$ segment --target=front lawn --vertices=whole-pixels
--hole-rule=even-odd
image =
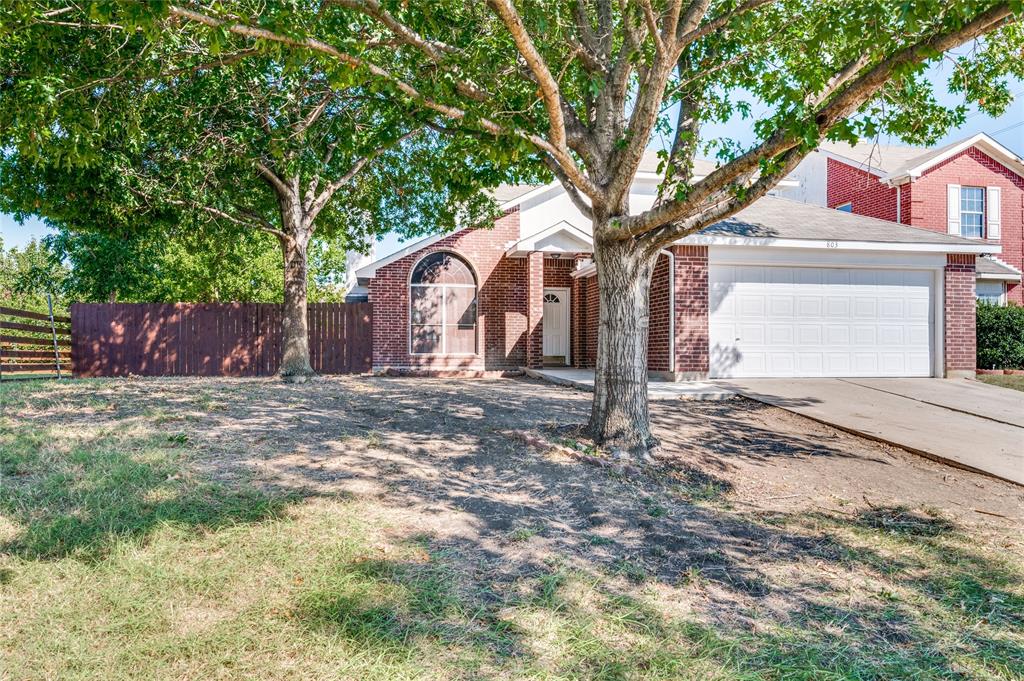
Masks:
[[[988,374],[976,376],[978,380],[987,384],[1016,390],[1020,391],[1024,391],[1024,375],[1009,375]]]
[[[655,404],[655,421],[669,458],[660,470],[631,478],[560,455],[534,451],[515,435],[524,431],[553,437],[585,419],[589,395],[532,382],[332,378],[297,387],[268,380],[179,379],[4,383],[0,388],[0,672],[3,679],[514,679],[1020,679],[1024,663],[1024,494],[1019,487],[948,468],[752,402]]]

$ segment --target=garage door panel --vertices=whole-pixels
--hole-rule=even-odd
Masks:
[[[907,334],[907,344],[916,348],[923,347],[927,347],[929,343],[931,335],[929,326],[924,324],[915,324],[906,326]]]
[[[855,325],[853,328],[853,343],[858,346],[862,347],[867,346],[875,346],[878,342],[879,329],[875,326]]]
[[[908,301],[906,310],[907,318],[915,320],[923,320],[928,321],[931,308],[929,299],[912,299]]]
[[[805,376],[818,376],[822,374],[824,365],[824,357],[823,353],[816,353],[802,352],[798,355],[797,366],[798,374]]]
[[[807,346],[817,346],[822,344],[822,334],[823,330],[821,326],[816,324],[800,324],[798,327],[798,341],[800,345]]]
[[[760,294],[749,294],[741,296],[737,300],[737,307],[736,314],[742,317],[754,317],[760,319],[764,317],[767,308],[766,307],[764,295]]]
[[[825,346],[845,346],[851,344],[851,330],[849,326],[843,325],[837,325],[831,324],[824,327]]]
[[[826,317],[844,319],[848,319],[851,315],[852,308],[851,301],[847,296],[823,296],[823,303],[824,313]]]
[[[932,275],[931,271],[755,266],[711,266],[709,279],[712,283],[712,308],[709,323],[711,342],[711,375],[717,377],[772,376],[930,376],[932,363]]]
[[[770,295],[769,302],[769,312],[771,316],[776,318],[783,317],[793,317],[795,310],[795,302],[792,295],[776,295]]]

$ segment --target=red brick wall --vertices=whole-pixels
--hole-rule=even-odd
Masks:
[[[670,368],[669,353],[669,259],[662,254],[656,263],[652,278],[649,305],[650,321],[648,343],[648,370],[668,372]],[[590,368],[596,365],[597,344],[599,312],[599,296],[597,279],[595,275],[577,279],[579,305],[574,306],[574,327],[577,331],[578,345],[576,366]]]
[[[546,287],[561,287],[572,288],[573,282],[571,275],[576,266],[576,262],[574,257],[561,257],[556,259],[548,257],[544,259],[543,268],[544,277],[543,284]]]
[[[708,277],[708,250],[706,246],[673,246],[672,251],[675,257],[675,318],[676,373],[705,376],[709,370],[709,342],[708,319],[709,286]]]
[[[892,221],[896,221],[896,190],[879,183],[878,176],[828,157],[827,162],[827,204],[831,209],[846,203],[851,203],[853,213]]]
[[[375,371],[500,371],[517,369],[526,362],[527,299],[527,258],[505,258],[504,253],[506,242],[519,238],[519,211],[514,209],[495,222],[493,229],[468,229],[457,232],[419,251],[379,269],[369,285],[369,299],[373,306],[373,366]],[[409,315],[408,282],[412,266],[426,255],[439,250],[449,250],[465,258],[475,270],[478,280],[478,330],[477,353],[473,356],[410,355],[409,350]]]
[[[946,374],[953,372],[973,372],[976,364],[975,269],[975,256],[964,254],[949,254],[945,268],[944,301],[944,362]]]
[[[912,217],[912,198],[913,184],[907,183],[898,188],[900,195],[900,223],[910,225]]]
[[[582,277],[577,280],[581,290],[577,300],[581,303],[574,307],[574,315],[578,318],[575,326],[579,329],[578,354],[579,362],[576,366],[591,368],[596,366],[597,343],[599,312],[599,294],[597,282],[597,277],[592,275],[588,277]]]
[[[543,312],[544,261],[543,252],[532,252],[525,258],[527,270],[526,274],[527,318],[526,333],[525,366],[532,368],[540,368],[543,363],[542,351],[543,347],[542,323]]]
[[[976,148],[970,148],[935,167],[910,184],[911,200],[907,202],[910,212],[907,224],[943,233],[947,232],[947,184],[953,184],[982,187],[997,186],[1001,188],[1001,253],[997,258],[1019,269],[1024,269],[1024,179]],[[1008,289],[1008,299],[1018,303],[1024,303],[1024,291],[1020,285]]]
[[[649,370],[666,372],[670,370],[670,296],[671,295],[669,257],[660,254],[654,269],[649,296],[649,309],[648,366]]]

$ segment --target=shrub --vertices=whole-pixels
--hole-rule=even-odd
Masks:
[[[1024,306],[1013,304],[1004,307],[979,302],[977,309],[977,367],[984,369],[1024,369]]]

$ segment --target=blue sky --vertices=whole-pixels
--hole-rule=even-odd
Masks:
[[[1014,80],[1011,84],[1011,90],[1015,95],[1015,101],[1001,117],[993,118],[979,112],[972,112],[962,127],[950,132],[939,144],[944,144],[985,131],[1020,156],[1024,157],[1024,82]],[[33,238],[37,239],[48,233],[46,226],[34,218],[20,225],[10,216],[0,213],[0,237],[7,248],[14,246],[22,247]],[[755,142],[749,121],[737,118],[726,123],[706,127],[703,132],[706,138],[722,137],[731,138],[743,144]],[[398,249],[402,243],[394,234],[387,236],[375,246],[375,253],[378,258],[387,255]],[[945,83],[948,78],[948,66],[941,64],[932,69],[933,82]],[[957,96],[942,92],[942,99],[951,106],[959,101]],[[882,139],[882,143],[889,142],[899,144],[898,140]],[[754,114],[762,113],[755,110]]]

